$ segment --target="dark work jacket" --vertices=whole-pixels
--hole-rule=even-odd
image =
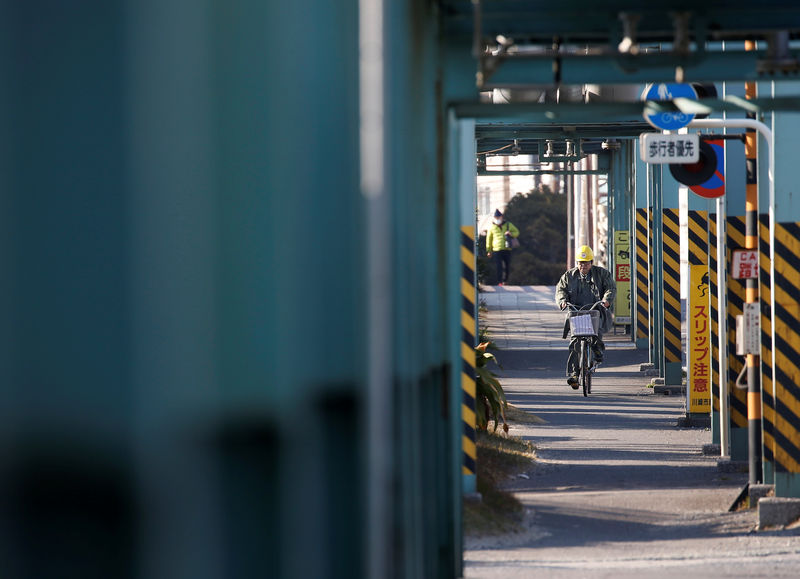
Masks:
[[[569,270],[562,275],[556,287],[555,300],[558,305],[564,302],[568,302],[578,306],[590,305],[603,299],[613,305],[616,294],[616,284],[610,272],[604,268],[593,265],[587,275],[587,281],[582,280],[578,267]],[[608,331],[610,324],[610,316],[602,309],[602,331]]]

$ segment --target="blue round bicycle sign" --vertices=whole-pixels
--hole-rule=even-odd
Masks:
[[[669,83],[649,84],[645,89],[642,96],[643,100],[658,101],[672,100],[676,98],[685,98],[696,100],[697,94],[694,88],[689,84]],[[667,112],[649,113],[645,111],[644,116],[645,120],[655,128],[663,130],[676,130],[685,127],[694,119],[695,115],[681,112]]]

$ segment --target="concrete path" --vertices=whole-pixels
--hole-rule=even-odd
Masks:
[[[717,457],[702,455],[702,446],[711,441],[708,429],[677,427],[678,419],[686,414],[683,396],[654,395],[639,367],[648,358],[623,333],[606,335],[606,362],[595,375],[592,394],[587,398],[565,384],[566,340],[562,340],[563,314],[554,306],[553,287],[488,287],[479,297],[489,310],[482,320],[501,350],[494,352],[504,369],[498,370],[510,403],[545,420],[542,424],[512,424],[510,434],[531,440],[537,448],[537,463],[530,471],[507,483],[527,508],[527,531],[512,536],[468,538],[464,557],[466,578],[591,577],[672,577],[686,572],[698,577],[800,577],[800,530],[756,531],[757,517],[755,510],[732,513],[727,511],[747,481],[747,473],[723,473],[717,469]]]

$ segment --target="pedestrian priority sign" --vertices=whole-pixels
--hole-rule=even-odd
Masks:
[[[732,277],[736,279],[754,279],[758,278],[759,265],[758,254],[758,250],[742,249],[733,250],[732,261]]]
[[[643,162],[658,164],[688,164],[697,163],[699,159],[699,136],[695,134],[675,134],[645,133],[640,136],[640,156]]]

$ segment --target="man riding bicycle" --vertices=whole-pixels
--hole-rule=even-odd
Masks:
[[[602,337],[602,329],[607,327],[607,318],[610,314],[607,310],[615,298],[616,292],[616,285],[612,275],[607,269],[593,265],[593,251],[589,246],[583,245],[577,251],[576,258],[577,266],[565,272],[560,279],[556,287],[555,298],[557,304],[561,310],[565,309],[568,303],[578,307],[592,305],[599,301],[605,307],[601,308],[601,327],[597,335],[592,341],[592,348],[595,364],[602,363],[605,347]],[[567,362],[567,383],[574,389],[578,389],[578,355],[576,347],[577,339],[572,337],[569,347],[569,356]]]

